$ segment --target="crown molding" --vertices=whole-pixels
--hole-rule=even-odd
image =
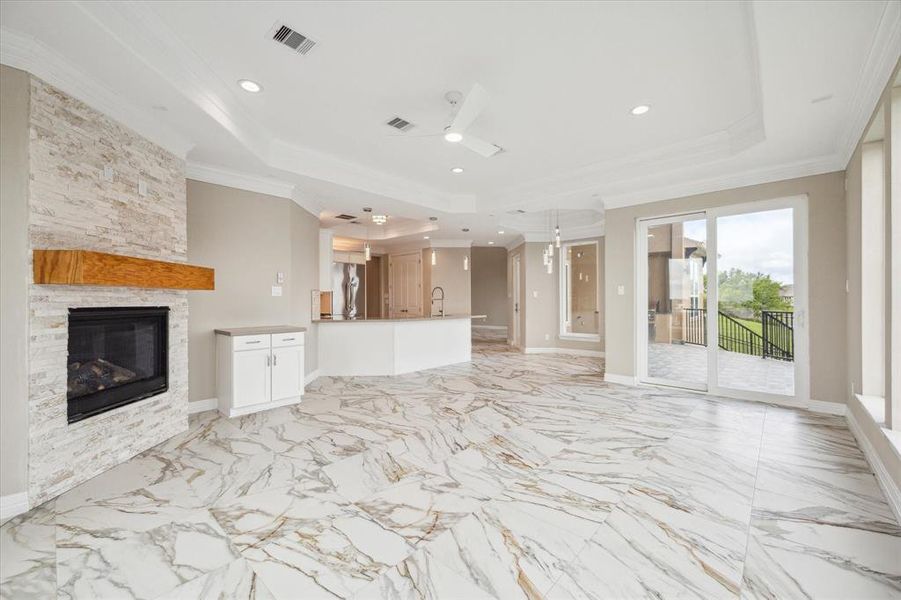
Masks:
[[[782,165],[771,166],[703,179],[695,179],[689,182],[645,188],[639,190],[612,194],[604,196],[605,209],[619,208],[737,188],[845,170],[844,164],[836,155],[829,156]]]
[[[66,58],[39,40],[16,31],[0,27],[0,63],[25,71],[81,101],[103,114],[133,130],[141,136],[178,157],[184,159],[190,149],[194,146],[193,142],[161,123],[157,117],[132,105],[121,96],[85,73]]]
[[[293,199],[295,185],[291,183],[262,177],[217,166],[189,161],[186,167],[186,177],[189,179],[282,198]]]
[[[523,235],[518,235],[509,242],[503,246],[508,252],[511,251],[525,243],[525,239]]]
[[[850,160],[872,117],[874,110],[898,64],[901,53],[901,3],[894,1],[887,1],[885,6],[857,85],[856,92],[850,103],[850,118],[846,120],[845,132],[839,138],[838,154],[844,170]]]
[[[429,240],[429,246],[433,248],[470,248],[472,245],[472,240],[448,239],[436,239],[432,240]]]

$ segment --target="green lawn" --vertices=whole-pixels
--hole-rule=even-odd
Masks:
[[[762,336],[762,324],[760,320],[755,321],[751,320],[736,318],[735,320],[739,322],[745,326],[749,329]]]

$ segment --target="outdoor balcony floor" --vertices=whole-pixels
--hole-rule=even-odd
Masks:
[[[794,395],[794,363],[775,359],[764,359],[760,357],[727,351],[718,348],[719,364],[718,386],[725,388],[756,391],[790,396]],[[648,354],[648,372],[650,376],[675,382],[681,382],[694,387],[704,387],[707,383],[707,347],[685,344],[650,343]]]

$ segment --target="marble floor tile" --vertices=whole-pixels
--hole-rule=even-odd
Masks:
[[[744,572],[742,598],[809,598],[862,599],[901,598],[901,535],[828,524],[781,520],[763,512],[754,512]]]
[[[475,342],[472,362],[393,377],[322,377],[310,384],[301,404],[231,419],[211,411],[190,416],[187,430],[0,527],[0,594],[1,598],[203,599],[391,598],[395,599],[558,598],[901,598],[901,530],[844,418],[663,388],[622,386],[603,382],[603,359],[566,355],[526,355],[510,351],[502,341]]]
[[[250,566],[246,559],[240,558],[206,575],[201,576],[170,591],[156,598],[156,600],[277,600]]]
[[[282,529],[278,537],[265,545],[245,549],[241,552],[249,561],[253,569],[277,598],[350,598],[361,588],[375,580],[390,568],[406,559],[414,550],[402,536],[382,526],[363,512],[352,507],[329,517],[295,521]]]
[[[82,598],[153,599],[185,583],[219,568],[240,557],[221,528],[205,524],[173,524],[160,527],[107,543],[59,562],[57,566],[59,597],[75,599]]]
[[[56,588],[55,501],[51,501],[24,514],[14,518],[0,526],[0,598],[42,598],[55,596]]]

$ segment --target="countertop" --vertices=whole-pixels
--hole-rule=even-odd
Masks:
[[[346,319],[343,317],[337,317],[329,319],[318,319],[312,321],[315,323],[336,323],[381,322],[395,322],[418,321],[435,321],[459,319],[482,319],[487,318],[487,315],[453,314],[442,316],[416,316],[393,318],[362,318]]]
[[[305,332],[307,329],[304,327],[285,325],[279,326],[244,327],[224,329],[215,329],[215,333],[220,335],[233,336],[261,335]]]

